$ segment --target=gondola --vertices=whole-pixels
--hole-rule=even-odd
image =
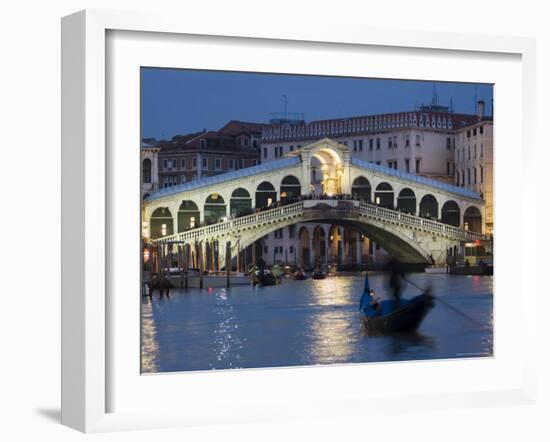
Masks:
[[[326,273],[320,269],[318,268],[313,271],[312,278],[313,279],[319,280],[327,278],[326,277]]]
[[[305,273],[302,269],[297,269],[293,276],[293,279],[296,280],[306,280],[307,278],[306,274]]]
[[[361,299],[359,308],[362,321],[368,334],[385,334],[410,332],[416,330],[426,315],[434,305],[434,298],[428,289],[422,294],[410,299],[400,299],[398,308],[395,308],[395,300],[376,301],[370,294],[370,289],[367,275],[365,278],[365,287]]]
[[[256,268],[249,271],[252,283],[255,286],[272,286],[277,284],[277,280],[273,274],[269,270],[265,269],[260,269]]]

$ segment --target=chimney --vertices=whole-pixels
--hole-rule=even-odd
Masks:
[[[485,102],[481,100],[480,99],[477,103],[477,115],[479,120],[480,120],[484,117],[485,111]]]

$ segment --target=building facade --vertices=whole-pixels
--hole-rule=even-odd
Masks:
[[[215,175],[260,164],[260,143],[263,124],[235,121],[231,121],[217,131],[205,131],[197,133],[176,136],[169,140],[162,140],[157,142],[158,151],[158,180],[160,189]]]
[[[141,198],[144,199],[159,189],[158,158],[159,148],[154,144],[154,140],[143,140],[141,144],[141,163],[142,167],[141,174],[141,179],[142,183],[141,188]]]
[[[455,164],[455,185],[473,190],[480,193],[485,201],[486,205],[485,232],[492,233],[494,229],[493,220],[493,118],[485,116],[485,102],[479,101],[477,121],[457,130],[456,137]]]

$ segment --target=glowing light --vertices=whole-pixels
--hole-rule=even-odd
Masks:
[[[162,224],[161,229],[161,234],[162,236],[166,236],[167,232],[167,226],[166,224]]]

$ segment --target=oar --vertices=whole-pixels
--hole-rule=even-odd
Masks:
[[[441,303],[451,310],[470,321],[482,329],[486,329],[486,326],[482,324],[463,312],[445,301],[441,297],[431,294],[432,297],[436,299]],[[403,277],[401,278],[422,292],[426,292],[426,289],[420,287],[416,284]]]

